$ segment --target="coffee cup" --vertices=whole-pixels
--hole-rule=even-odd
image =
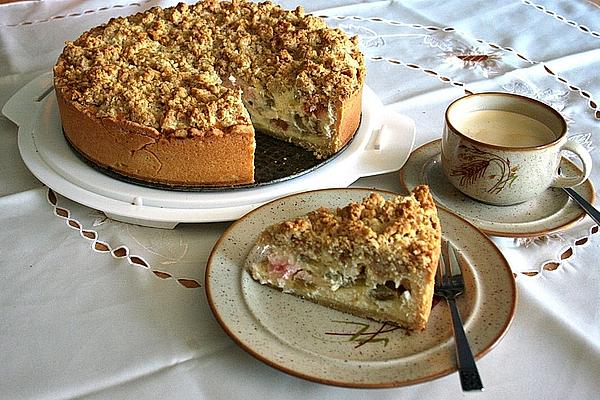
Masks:
[[[590,155],[582,145],[567,138],[567,125],[561,114],[549,106],[534,99],[509,93],[489,92],[469,95],[456,100],[449,105],[445,114],[445,125],[442,138],[441,153],[442,169],[447,179],[462,193],[481,202],[497,205],[511,205],[521,203],[534,198],[551,187],[573,187],[585,181],[591,172],[592,162]],[[582,171],[578,176],[561,176],[558,170],[564,152],[571,152],[580,159]]]

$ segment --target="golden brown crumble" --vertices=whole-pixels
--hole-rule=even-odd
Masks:
[[[423,185],[415,188],[410,196],[398,196],[389,200],[376,193],[372,193],[359,203],[352,203],[336,210],[322,208],[294,220],[274,225],[267,229],[261,239],[266,243],[285,246],[291,243],[295,253],[319,259],[323,253],[343,262],[359,259],[365,263],[372,283],[382,281],[430,265],[434,255],[439,249],[441,233],[437,211],[428,187]]]
[[[341,30],[328,28],[320,18],[305,15],[301,7],[289,12],[268,2],[258,4],[243,0],[224,1],[206,0],[190,6],[181,3],[175,7],[163,9],[157,7],[128,17],[112,19],[106,24],[86,32],[74,42],[68,42],[55,67],[55,86],[65,97],[92,110],[97,117],[131,121],[153,128],[166,135],[183,136],[204,134],[214,128],[224,130],[235,125],[252,124],[241,99],[240,90],[228,82],[231,75],[244,84],[264,86],[269,91],[293,90],[297,98],[305,99],[304,108],[307,113],[320,113],[331,102],[344,101],[362,87],[365,73],[364,62],[355,38],[350,39]]]

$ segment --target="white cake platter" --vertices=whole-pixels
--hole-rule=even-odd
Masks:
[[[307,173],[292,179],[264,186],[223,191],[187,192],[146,187],[112,178],[85,163],[75,153],[64,138],[55,95],[52,86],[52,73],[48,72],[31,81],[10,98],[2,110],[3,114],[18,125],[18,145],[22,159],[31,172],[43,183],[58,193],[76,202],[103,212],[111,219],[146,226],[172,229],[179,223],[192,223],[230,221],[237,219],[251,210],[269,201],[289,194],[318,189],[347,187],[359,178],[398,170],[404,165],[412,149],[415,136],[415,123],[408,117],[386,110],[373,91],[366,86],[363,92],[363,107],[361,124],[352,142],[334,159]]]

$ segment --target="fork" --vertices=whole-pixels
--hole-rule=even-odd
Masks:
[[[454,246],[448,241],[443,242],[446,252],[442,251],[436,276],[434,293],[446,299],[451,312],[454,333],[457,362],[462,390],[467,391],[483,390],[483,386],[463,326],[455,300],[457,296],[463,293],[465,286],[461,269],[456,257]]]

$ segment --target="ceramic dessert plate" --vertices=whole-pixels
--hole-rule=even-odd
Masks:
[[[512,206],[495,206],[479,202],[465,195],[456,189],[445,177],[443,173],[440,158],[441,140],[436,140],[425,144],[413,151],[408,160],[400,172],[400,179],[403,186],[408,190],[420,184],[428,184],[438,207],[455,212],[488,234],[496,236],[511,237],[532,237],[552,233],[566,229],[585,217],[585,212],[560,188],[550,188],[541,195],[532,200]],[[582,185],[572,188],[590,203],[594,203],[595,195],[594,188],[590,180],[586,180]],[[563,158],[561,165],[561,170],[566,176],[575,175],[578,170],[575,164]]]
[[[302,193],[275,200],[252,211],[230,226],[215,245],[209,259],[205,276],[206,292],[211,309],[221,326],[236,343],[256,358],[275,368],[296,376],[321,383],[347,387],[374,388],[402,386],[427,381],[456,371],[451,320],[449,311],[445,302],[435,302],[427,328],[418,332],[408,332],[397,327],[342,313],[259,284],[243,269],[246,256],[262,230],[273,223],[299,216],[320,207],[341,207],[352,201],[359,201],[370,193],[370,189],[330,189]],[[457,302],[475,355],[478,359],[492,349],[506,333],[514,315],[516,303],[516,291],[514,279],[507,261],[487,236],[459,216],[441,209],[439,213],[444,237],[452,241],[462,256],[467,289]],[[392,197],[394,193],[380,192],[385,197]]]

